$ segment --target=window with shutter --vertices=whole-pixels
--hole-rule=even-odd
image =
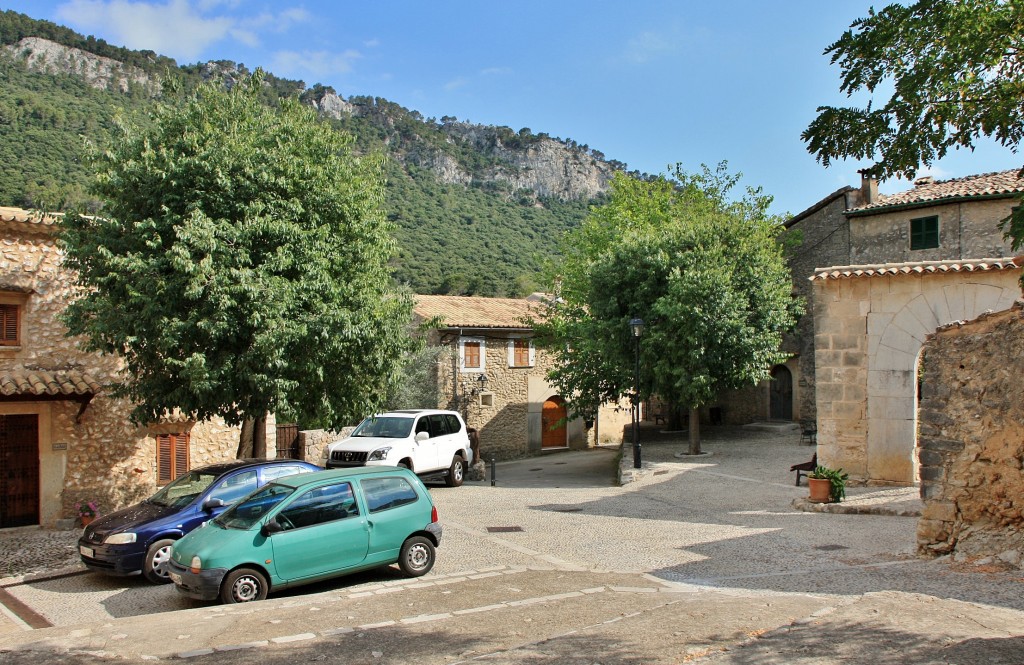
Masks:
[[[529,367],[533,365],[531,352],[532,348],[532,344],[530,340],[518,339],[510,340],[511,351],[510,366],[515,367]]]
[[[175,434],[163,434],[157,436],[157,455],[158,483],[161,484],[169,482],[189,470],[189,433],[177,433]]]
[[[20,345],[19,332],[19,323],[20,307],[15,304],[0,304],[0,345],[13,346]]]
[[[462,372],[481,372],[485,370],[485,364],[486,360],[485,356],[486,350],[485,341],[481,338],[460,338],[459,343],[460,368]]]

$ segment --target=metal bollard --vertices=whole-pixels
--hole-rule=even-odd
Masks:
[[[496,460],[493,456],[490,460],[490,485],[495,487],[496,483]]]

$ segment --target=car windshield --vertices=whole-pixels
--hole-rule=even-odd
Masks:
[[[197,471],[192,471],[178,477],[164,487],[150,498],[148,502],[167,507],[185,507],[201,494],[217,479],[218,475],[212,473]]]
[[[405,438],[409,436],[414,420],[408,417],[391,416],[367,417],[353,432],[351,437]]]
[[[235,529],[246,530],[250,528],[282,501],[294,492],[294,488],[271,483],[237,503],[217,517],[213,519],[214,523],[226,529]]]

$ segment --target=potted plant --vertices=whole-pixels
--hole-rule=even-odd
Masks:
[[[808,483],[810,490],[809,501],[822,503],[841,502],[845,497],[845,489],[848,478],[848,474],[841,469],[832,469],[828,467],[819,465],[808,476]]]
[[[98,507],[96,503],[92,501],[78,503],[76,508],[77,514],[83,526],[86,526],[92,522],[98,515]]]

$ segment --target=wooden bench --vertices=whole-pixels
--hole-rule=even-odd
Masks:
[[[800,480],[802,475],[807,475],[815,469],[817,465],[817,457],[815,452],[810,461],[793,465],[792,465],[790,470],[796,472],[796,480],[795,485],[800,487]]]

